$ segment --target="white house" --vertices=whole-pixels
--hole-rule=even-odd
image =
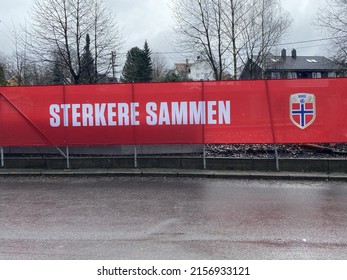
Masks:
[[[202,80],[206,81],[210,80],[215,80],[214,74],[212,69],[208,61],[209,60],[204,59],[200,57],[197,57],[197,60],[191,65],[190,69],[189,78],[194,81],[198,81]]]
[[[206,59],[199,57],[198,56],[196,61],[192,63],[191,64],[187,58],[186,63],[176,63],[174,72],[180,75],[184,80],[199,81],[211,81],[215,80],[213,71],[209,63]]]

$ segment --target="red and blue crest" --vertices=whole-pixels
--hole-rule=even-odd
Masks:
[[[299,94],[294,94],[290,96],[290,118],[294,125],[301,129],[305,129],[314,123],[316,116],[316,99],[314,94],[304,93],[297,93]]]

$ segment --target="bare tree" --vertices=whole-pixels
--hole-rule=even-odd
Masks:
[[[31,50],[38,59],[42,61],[53,63],[57,61],[61,62],[62,74],[68,70],[69,76],[64,78],[72,83],[78,84],[80,79],[82,64],[82,57],[85,44],[85,39],[87,34],[91,34],[91,46],[94,47],[90,50],[94,53],[95,71],[95,80],[98,80],[99,74],[104,75],[111,69],[109,63],[112,51],[118,50],[121,44],[121,37],[116,24],[111,15],[103,6],[102,0],[35,0],[31,15],[33,24],[32,29],[27,32],[30,43]],[[60,60],[56,59],[59,54]]]
[[[94,35],[94,51],[95,73],[95,80],[98,81],[99,79],[99,73],[101,73],[101,80],[105,74],[112,70],[112,65],[113,53],[119,52],[123,44],[123,38],[119,31],[118,26],[110,12],[106,9],[104,5],[102,0],[94,0],[94,33],[90,33]]]
[[[342,61],[346,61],[347,57],[347,0],[329,0],[323,8],[319,9],[316,22],[318,26],[320,26],[327,35],[327,36],[332,38],[331,41],[333,46],[334,54],[338,60]]]
[[[231,43],[232,69],[232,79],[236,80],[238,76],[239,62],[238,64],[240,53],[244,44],[242,38],[245,26],[243,24],[244,18],[247,14],[250,8],[248,4],[249,1],[245,0],[224,0],[224,9],[223,7],[224,16],[223,18],[224,26],[228,39]]]
[[[251,0],[248,4],[249,8],[243,22],[243,29],[244,53],[243,58],[255,62],[251,65],[262,65],[264,62],[266,57],[274,46],[278,43],[283,36],[288,30],[292,22],[292,20],[288,12],[285,12],[281,7],[277,0]]]
[[[11,54],[6,55],[6,71],[10,78],[18,85],[28,85],[32,84],[29,78],[32,64],[30,63],[27,48],[27,43],[25,35],[24,37],[24,32],[20,31],[19,32],[15,26],[11,28],[6,25],[10,35],[10,39],[12,43],[12,50]]]
[[[226,38],[227,37],[223,27],[224,23],[223,18],[223,0],[176,0],[173,7],[174,15],[176,19],[176,30],[179,34],[180,42],[192,52],[207,59],[213,71],[216,80],[221,80],[223,76],[223,72],[227,69],[226,60],[227,54],[230,44]]]
[[[153,55],[152,53],[152,58],[153,76],[153,81],[161,81],[166,77],[164,76],[168,73],[168,69],[167,62],[164,56],[158,53],[154,53]]]
[[[6,84],[5,66],[5,65],[2,60],[1,56],[1,52],[0,55],[0,86],[5,86]]]
[[[177,29],[184,44],[188,47],[190,51],[199,51],[209,62],[217,80],[222,79],[224,71],[231,68],[232,70],[232,78],[237,79],[239,67],[239,62],[245,64],[248,59],[257,59],[256,63],[261,63],[272,48],[278,42],[288,29],[292,21],[288,13],[283,11],[277,0],[176,0],[175,4],[173,8],[177,23]]]

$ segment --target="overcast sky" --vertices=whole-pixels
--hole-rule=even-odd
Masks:
[[[171,0],[104,0],[106,7],[111,10],[115,17],[125,38],[124,52],[135,46],[142,47],[146,38],[151,48],[154,52],[169,52],[173,50],[171,44],[173,20],[170,6]],[[298,42],[317,39],[322,37],[318,29],[312,23],[317,13],[317,9],[324,0],[280,0],[284,9],[289,11],[294,20],[289,33],[283,40],[284,43]],[[9,52],[15,48],[10,40],[10,33],[14,26],[18,27],[18,21],[23,25],[24,19],[29,20],[28,12],[32,4],[33,0],[1,0],[0,19],[0,51]],[[278,46],[278,52],[283,48],[291,49],[296,48],[299,55],[328,55],[324,47],[319,46],[327,42],[313,42],[304,44],[289,44]],[[169,60],[173,60],[173,54],[165,54]]]

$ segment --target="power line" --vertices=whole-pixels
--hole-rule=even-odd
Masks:
[[[314,45],[312,45],[295,48],[298,49],[306,49],[320,47],[325,47],[331,45],[328,43],[324,44]]]
[[[336,37],[324,38],[308,40],[299,41],[289,42],[275,44],[272,46],[278,46],[295,45],[308,43],[321,42],[327,41],[340,38],[345,38],[342,36],[338,37]],[[163,54],[172,55],[176,54],[181,55],[188,54],[192,54],[192,52],[186,51],[155,51],[157,52],[153,52],[153,54]],[[324,46],[328,44],[321,44],[323,45],[318,45],[303,47],[298,47],[301,48],[306,48]],[[126,53],[125,53],[121,53],[119,54],[126,55]]]
[[[339,36],[341,37],[334,37],[326,38],[316,39],[301,41],[293,42],[283,43],[275,44],[274,46],[288,45],[301,44],[315,42],[326,41],[340,38],[344,38],[344,36]]]

